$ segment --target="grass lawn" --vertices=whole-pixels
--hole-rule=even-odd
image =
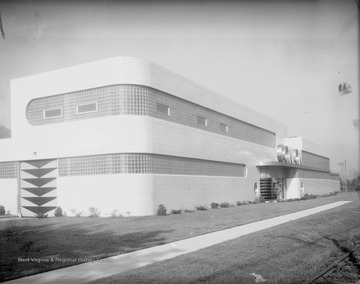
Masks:
[[[104,284],[118,283],[255,283],[255,278],[252,273],[258,274],[267,280],[266,283],[290,284],[304,283],[334,261],[348,249],[360,243],[360,203],[359,201],[288,223],[248,235],[188,254],[164,261],[91,282]]]
[[[261,220],[322,205],[342,200],[353,200],[352,205],[346,205],[342,207],[350,208],[354,207],[349,216],[344,216],[341,224],[347,224],[346,218],[353,214],[357,213],[355,204],[359,207],[359,195],[352,193],[303,201],[284,203],[249,205],[237,207],[216,209],[192,213],[185,213],[178,215],[117,218],[94,218],[78,217],[34,219],[0,219],[0,281],[21,277],[80,263],[80,262],[45,261],[51,258],[68,259],[86,258],[91,259],[104,258],[170,242],[218,230]],[[254,234],[233,241],[240,242],[247,240],[244,244],[235,246],[256,248],[254,256],[259,249],[257,242],[251,243]],[[221,268],[224,260],[215,256],[209,262]],[[288,249],[289,237],[280,237],[286,233],[279,233],[278,239]],[[272,247],[275,240],[271,238],[260,248]],[[31,258],[41,259],[44,261],[36,262],[30,261],[26,262],[20,261],[20,258],[24,259]],[[313,230],[321,227],[329,222],[322,222],[311,225]],[[235,258],[230,254],[228,258],[225,254],[223,258],[236,262],[240,255]],[[275,233],[279,230],[288,225],[276,227]],[[342,234],[345,234],[340,225],[336,223]],[[208,259],[201,263],[206,266]],[[253,253],[247,251],[248,258]],[[330,231],[329,238],[334,235]],[[293,238],[298,238],[296,232]],[[246,259],[243,254],[240,259]],[[220,253],[216,249],[213,253]],[[308,230],[304,227],[304,232]]]

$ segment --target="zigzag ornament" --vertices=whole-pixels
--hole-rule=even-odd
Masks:
[[[57,178],[57,159],[48,159],[46,160],[42,160],[26,161],[21,163],[20,180],[21,178],[21,212],[23,216],[33,217],[48,213],[56,208],[56,204],[57,194],[56,190],[57,188],[56,184]]]

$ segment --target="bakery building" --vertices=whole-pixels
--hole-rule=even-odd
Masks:
[[[85,215],[90,207],[98,208],[102,216],[110,216],[114,209],[124,215],[138,216],[155,214],[159,204],[164,204],[167,209],[191,209],[199,205],[209,205],[213,202],[230,202],[253,200],[261,195],[266,200],[298,198],[307,193],[321,195],[340,190],[339,175],[330,172],[330,161],[328,155],[319,147],[302,137],[287,137],[287,129],[285,125],[223,96],[217,94],[185,78],[149,61],[131,57],[117,57],[11,80],[11,122],[12,138],[0,140],[0,203],[12,214],[31,217],[41,214],[54,215],[55,208],[59,206],[70,216],[83,211]]]

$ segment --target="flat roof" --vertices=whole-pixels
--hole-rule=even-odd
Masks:
[[[29,101],[36,98],[45,97],[106,86],[111,85],[130,84],[147,86],[199,105],[250,124],[270,131],[276,134],[278,140],[287,137],[287,129],[286,125],[268,116],[250,108],[244,105],[239,102],[219,94],[161,66],[145,59],[133,57],[114,57],[46,72],[11,80],[11,90],[12,122],[18,121],[19,114],[22,114]]]

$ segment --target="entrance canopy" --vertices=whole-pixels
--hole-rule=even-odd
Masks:
[[[260,162],[255,165],[258,167],[280,167],[286,169],[284,168],[302,169],[307,170],[318,171],[323,172],[330,173],[330,170],[317,168],[315,167],[311,167],[302,165],[286,163],[285,162],[269,161]]]

